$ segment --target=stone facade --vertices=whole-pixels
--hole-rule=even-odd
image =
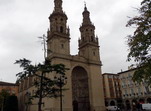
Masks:
[[[139,104],[146,103],[151,103],[151,95],[150,91],[151,93],[151,88],[147,86],[146,87],[145,80],[143,83],[139,84],[135,82],[132,81],[132,78],[136,69],[132,69],[118,73],[120,78],[121,89],[123,102],[124,106],[126,110],[130,109],[134,109],[133,110],[137,108],[138,110]]]
[[[76,111],[105,111],[104,98],[103,87],[102,83],[101,68],[102,64],[100,60],[99,46],[98,41],[98,37],[95,36],[95,27],[92,23],[90,19],[90,12],[88,11],[86,6],[84,7],[83,16],[83,20],[82,24],[80,28],[81,36],[79,40],[79,53],[76,55],[70,55],[70,30],[68,26],[67,28],[67,16],[62,9],[62,0],[54,0],[54,4],[55,4],[54,10],[50,16],[49,17],[50,23],[50,27],[48,31],[47,32],[47,37],[48,39],[47,44],[47,48],[51,52],[47,54],[48,58],[51,59],[51,63],[54,64],[58,64],[63,63],[67,68],[71,69],[66,72],[67,79],[67,83],[64,87],[70,89],[68,90],[63,92],[63,111],[75,111],[75,109],[77,109]],[[32,105],[28,106],[28,108],[24,105],[26,100],[25,96],[28,92],[32,95],[34,92],[35,88],[33,85],[33,81],[36,77],[28,77],[20,82],[19,88],[20,90],[19,91],[20,111],[26,111],[24,110],[33,111],[37,111],[37,106],[38,102],[35,98],[32,102]],[[51,98],[44,98],[43,101],[43,105],[42,110],[45,111],[59,111],[60,109],[60,100],[59,98],[55,99]],[[52,71],[51,75],[55,75]]]

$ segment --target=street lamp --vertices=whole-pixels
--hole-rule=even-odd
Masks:
[[[57,81],[57,86],[59,87],[60,97],[60,111],[62,111],[62,89],[63,91],[62,87],[67,84],[67,77],[64,76],[66,75],[60,75],[59,77],[55,76],[54,79],[55,80]]]

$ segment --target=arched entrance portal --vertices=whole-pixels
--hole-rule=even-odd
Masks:
[[[131,109],[130,101],[128,100],[126,100],[126,109],[129,110]]]
[[[132,102],[132,109],[135,111],[137,108],[138,107],[138,103],[136,99],[133,99]]]
[[[73,107],[73,111],[90,111],[90,107],[89,96],[89,92],[88,79],[88,75],[85,69],[81,67],[78,66],[74,68],[72,72],[72,91]]]

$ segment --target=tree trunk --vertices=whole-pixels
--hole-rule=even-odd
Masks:
[[[43,82],[43,78],[44,74],[42,72],[40,80],[40,86],[39,97],[38,110],[39,111],[43,111],[41,110],[42,100],[42,92],[43,88],[42,90],[43,86],[42,84]]]
[[[60,76],[60,111],[62,111],[62,81]]]

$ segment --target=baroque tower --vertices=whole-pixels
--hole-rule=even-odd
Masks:
[[[68,19],[65,13],[63,12],[62,7],[62,0],[55,0],[54,3],[55,4],[53,13],[51,14],[49,18],[50,24],[50,31],[48,28],[47,35],[48,39],[47,43],[48,41],[48,47],[47,45],[48,49],[52,52],[47,54],[49,55],[47,56],[50,56],[50,54],[57,55],[69,55],[70,53],[70,48],[69,50],[70,43],[69,45],[70,40],[69,33],[69,26],[67,29],[67,19]]]
[[[99,38],[95,36],[95,27],[92,23],[90,19],[90,13],[87,9],[86,4],[84,9],[83,16],[83,22],[80,28],[81,35],[81,39],[79,39],[79,55],[84,57],[89,60],[98,61],[100,61],[99,50],[98,39]]]

